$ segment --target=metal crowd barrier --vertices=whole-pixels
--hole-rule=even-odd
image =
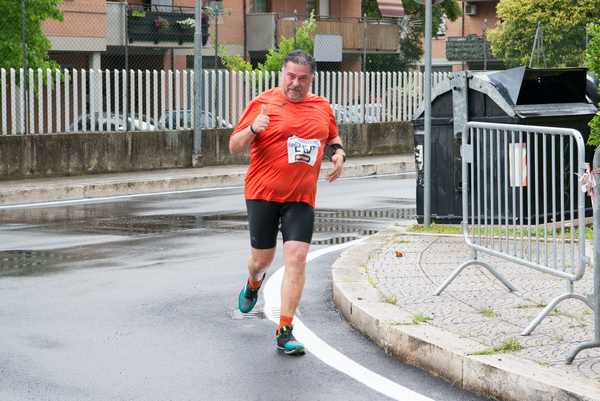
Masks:
[[[462,192],[463,226],[465,241],[473,251],[473,258],[460,265],[434,293],[438,296],[467,266],[480,265],[491,273],[511,291],[515,288],[489,264],[478,259],[479,252],[491,255],[564,279],[566,283],[566,292],[552,300],[528,326],[521,335],[529,335],[558,304],[567,299],[577,299],[592,307],[587,298],[574,292],[574,283],[582,278],[587,262],[585,247],[585,194],[580,191],[577,178],[585,173],[585,151],[583,138],[579,132],[573,129],[473,122],[468,122],[462,134]]]
[[[600,204],[597,198],[597,193],[592,193],[593,217],[593,294],[592,294],[594,317],[594,337],[592,341],[584,343],[578,346],[571,352],[567,358],[567,364],[571,364],[578,353],[586,349],[600,347],[600,237],[599,233],[600,227]],[[600,179],[600,147],[598,147],[594,153],[592,174],[593,178],[591,183],[593,192],[596,192],[595,188]]]

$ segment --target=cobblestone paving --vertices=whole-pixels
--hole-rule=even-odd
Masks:
[[[439,296],[432,295],[438,286],[462,263],[470,259],[473,253],[460,236],[434,236],[405,234],[402,228],[394,228],[385,233],[387,244],[370,257],[367,272],[370,282],[380,291],[385,302],[393,303],[416,316],[432,318],[425,324],[431,324],[460,336],[476,340],[482,344],[482,349],[473,349],[474,354],[489,347],[498,346],[508,339],[515,338],[523,348],[512,355],[532,360],[544,366],[554,366],[566,372],[600,380],[600,348],[583,351],[569,367],[564,361],[569,352],[577,345],[593,339],[593,316],[590,309],[582,302],[577,300],[563,301],[553,313],[545,319],[530,336],[520,336],[521,332],[552,298],[566,293],[566,281],[499,258],[480,253],[479,259],[495,267],[518,291],[511,293],[496,279],[483,268],[476,266],[467,267],[450,286]],[[583,279],[576,283],[575,292],[584,296],[592,292],[592,272],[588,266]]]

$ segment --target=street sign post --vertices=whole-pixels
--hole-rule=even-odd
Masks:
[[[425,62],[424,85],[425,118],[424,123],[424,215],[424,223],[425,227],[429,227],[431,223],[431,209],[430,205],[431,195],[431,87],[432,43],[432,0],[425,0]]]
[[[202,123],[201,119],[202,113],[202,90],[203,80],[202,57],[203,38],[202,31],[202,0],[196,0],[195,5],[195,22],[194,45],[194,101],[194,123],[193,142],[192,163],[193,167],[199,167],[201,163],[202,151]]]

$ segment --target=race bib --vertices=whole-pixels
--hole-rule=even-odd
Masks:
[[[320,146],[320,141],[315,139],[311,140],[304,139],[294,136],[289,137],[287,142],[288,148],[288,163],[305,163],[314,166],[317,160],[318,153]]]

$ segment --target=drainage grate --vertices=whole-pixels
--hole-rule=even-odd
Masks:
[[[126,235],[155,235],[195,229],[212,230],[248,230],[247,215],[244,211],[233,213],[223,213],[208,215],[164,215],[130,216],[84,220],[74,223],[75,228],[80,231],[87,232]],[[410,208],[334,209],[315,209],[314,244],[318,245],[329,244],[337,244],[353,240],[361,236],[374,234],[390,224],[392,220],[411,219],[416,215],[416,209]]]
[[[357,239],[361,236],[357,235],[355,236],[339,236],[323,239],[313,239],[310,244],[317,245],[335,245],[344,243],[352,241]]]
[[[127,216],[111,218],[103,218],[77,221],[71,226],[80,231],[86,232],[129,235],[164,234],[195,229],[238,229],[242,230],[247,228],[246,215],[242,213],[234,213],[227,215],[160,215],[138,216]]]
[[[372,209],[318,209],[314,212],[316,217],[327,218],[355,218],[400,219],[408,219],[416,217],[416,208],[374,208]]]
[[[26,275],[34,273],[53,271],[61,268],[64,263],[75,258],[75,255],[57,252],[25,250],[11,250],[7,251],[0,251],[0,275]]]

